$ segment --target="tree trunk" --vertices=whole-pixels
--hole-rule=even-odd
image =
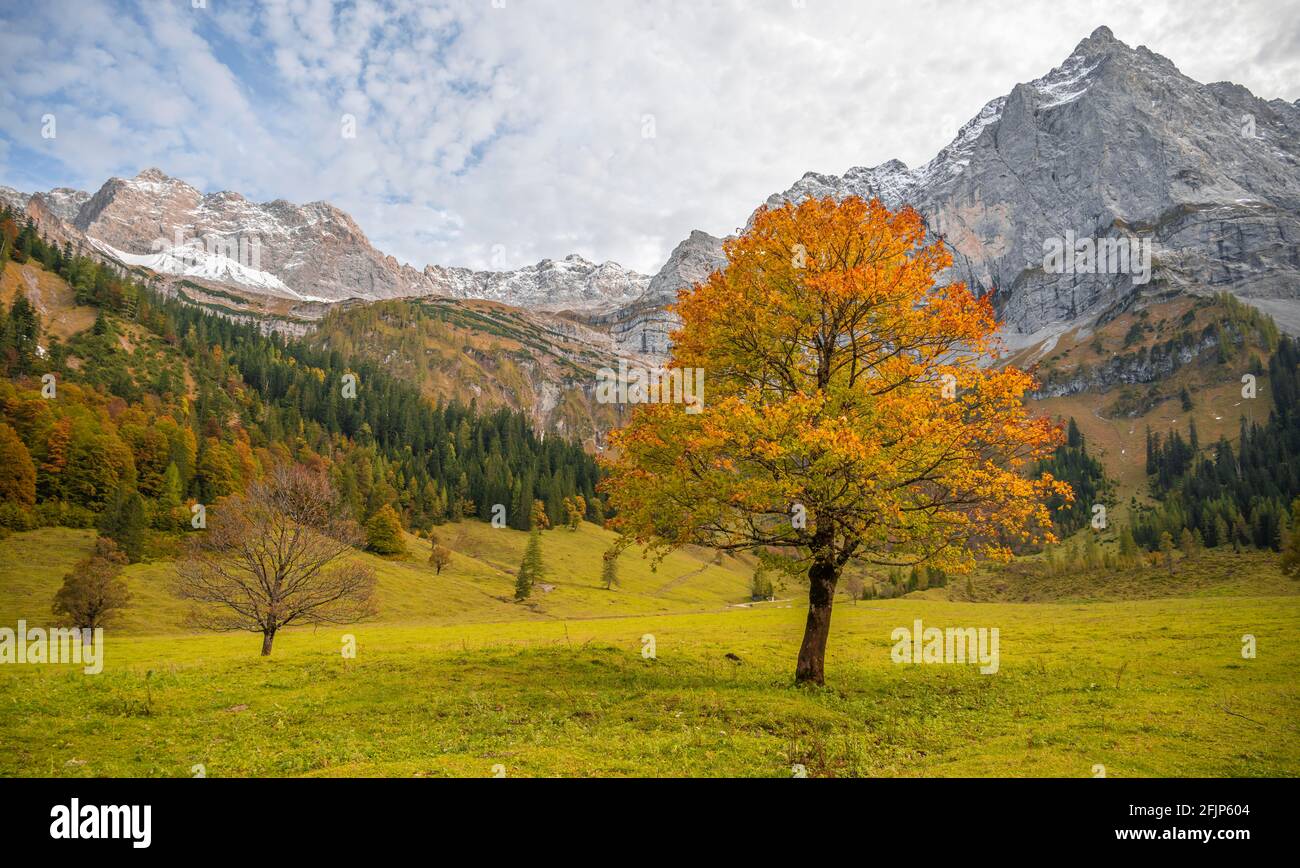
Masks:
[[[275,629],[263,630],[263,642],[261,652],[261,656],[270,656],[275,633]]]
[[[840,570],[831,560],[823,558],[814,561],[809,570],[809,607],[804,636],[798,659],[795,679],[797,684],[824,684],[824,666],[825,652],[829,633],[833,599]]]

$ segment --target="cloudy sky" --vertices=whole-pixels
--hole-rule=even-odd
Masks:
[[[1300,0],[977,3],[941,0],[400,0],[377,2],[201,0],[0,0],[0,183],[27,191],[70,185],[93,191],[105,180],[156,166],[207,191],[234,189],[255,200],[330,201],[352,214],[378,248],[412,264],[512,267],[574,252],[652,273],[692,228],[722,234],[736,230],[756,205],[809,170],[835,173],[897,157],[913,167],[930,159],[986,101],[1057,66],[1099,24],[1130,45],[1145,44],[1200,81],[1234,80],[1266,98],[1300,99]],[[42,117],[55,115],[56,138],[42,138]]]

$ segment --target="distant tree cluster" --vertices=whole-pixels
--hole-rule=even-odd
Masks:
[[[1266,424],[1242,420],[1235,444],[1223,436],[1210,447],[1201,445],[1194,421],[1190,422],[1186,437],[1176,430],[1164,435],[1148,431],[1146,468],[1151,491],[1159,501],[1156,507],[1140,511],[1133,530],[1136,541],[1149,550],[1159,550],[1164,535],[1177,542],[1185,530],[1208,546],[1281,550],[1288,529],[1290,504],[1300,493],[1300,348],[1290,337],[1282,337],[1267,366],[1273,406]]]
[[[1067,423],[1066,441],[1057,447],[1051,457],[1037,463],[1031,475],[1050,474],[1053,478],[1069,483],[1072,491],[1072,499],[1058,494],[1051,495],[1047,502],[1058,538],[1068,536],[1088,524],[1091,519],[1093,505],[1103,501],[1107,495],[1107,483],[1102,463],[1088,454],[1085,438],[1076,423],[1072,416]]]

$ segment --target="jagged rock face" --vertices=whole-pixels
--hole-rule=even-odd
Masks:
[[[28,194],[5,186],[0,186],[0,203],[33,220],[47,239],[61,245],[67,244],[77,251],[83,253],[89,252],[89,246],[84,235],[71,226],[71,221],[83,204],[90,199],[90,194],[83,191],[62,187],[43,193]]]
[[[722,252],[722,240],[697,229],[675,248],[665,265],[649,282],[643,294],[605,320],[615,339],[620,355],[637,355],[663,356],[668,354],[670,346],[669,334],[680,322],[666,307],[676,300],[677,291],[705,280],[714,271],[724,267],[726,262]]]
[[[72,223],[81,209],[91,198],[91,194],[83,191],[65,187],[59,187],[44,193],[38,193],[34,195],[48,211],[60,220],[66,223]]]
[[[0,185],[0,204],[6,205],[11,208],[21,213],[26,207],[27,203],[31,196],[8,186]]]
[[[250,202],[235,192],[204,194],[192,186],[151,168],[131,179],[111,178],[78,212],[73,225],[99,243],[106,254],[124,253],[129,264],[143,265],[165,273],[190,275],[283,297],[323,301],[351,298],[384,298],[411,293],[405,271],[396,261],[374,249],[354,221],[345,213],[323,201],[300,206],[280,200],[263,204]],[[194,244],[203,245],[203,252],[188,249]]]
[[[1158,345],[1149,352],[1113,357],[1084,372],[1071,372],[1067,375],[1050,377],[1028,397],[1036,399],[1063,397],[1087,391],[1103,392],[1119,385],[1146,384],[1165,380],[1178,370],[1217,348],[1219,342],[1214,335],[1202,335],[1195,342],[1178,346]],[[1234,342],[1241,344],[1241,335],[1232,334]]]
[[[512,271],[474,271],[462,268],[428,267],[423,271],[435,294],[446,297],[490,300],[537,310],[555,311],[569,309],[596,311],[612,308],[632,301],[644,294],[650,278],[610,262],[597,265],[575,254],[560,261],[545,260],[535,265]]]
[[[436,295],[455,298],[485,299],[541,310],[605,310],[633,300],[643,293],[650,279],[611,262],[597,265],[575,255],[558,262],[550,260],[514,271],[482,272],[431,265],[420,272],[375,249],[349,215],[323,201],[300,206],[281,200],[259,205],[231,192],[207,194],[156,169],[148,169],[131,179],[113,178],[79,207],[72,222],[108,256],[164,273],[192,277],[264,294],[312,302]],[[58,200],[61,209],[75,200],[67,195]],[[203,249],[190,249],[197,241]]]
[[[56,197],[57,190],[48,194],[38,193],[31,196],[26,205],[25,212],[35,223],[46,238],[54,243],[67,246],[79,253],[84,254],[93,252],[84,234],[76,230],[65,216],[75,203],[75,197]],[[66,191],[79,194],[82,202],[89,199],[89,195],[80,191]]]
[[[1179,73],[1170,61],[1143,48],[1131,49],[1100,27],[1056,70],[989,103],[933,161],[914,171],[895,161],[870,169],[852,169],[841,177],[810,174],[768,202],[773,205],[812,196],[877,196],[888,206],[913,205],[955,251],[954,275],[984,293],[990,292],[1014,342],[1068,329],[1141,291],[1230,292],[1273,313],[1285,329],[1300,330],[1300,115],[1292,103],[1262,100],[1233,84],[1202,85]],[[1069,232],[1080,238],[1129,238],[1152,243],[1152,279],[1146,284],[1134,273],[1059,273],[1044,268],[1044,243]]]

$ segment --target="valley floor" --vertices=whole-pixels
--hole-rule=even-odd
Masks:
[[[630,590],[589,592],[628,598],[605,617],[529,609],[499,600],[478,623],[433,623],[403,609],[388,622],[282,633],[269,660],[257,656],[260,639],[250,635],[193,635],[142,620],[107,636],[104,673],[87,677],[75,666],[0,665],[0,776],[192,776],[329,776],[609,776],[790,776],[799,764],[812,776],[1093,776],[1100,765],[1108,776],[1300,776],[1300,596],[1232,586],[1232,594],[1095,602],[959,602],[923,596],[836,605],[824,690],[799,689],[790,683],[805,612],[793,588],[790,601],[745,608],[722,600],[744,598],[740,571],[705,578],[716,597],[677,600],[678,612],[659,608],[676,593],[676,578],[628,569]],[[925,626],[999,629],[998,673],[982,676],[976,665],[893,663],[891,631],[920,619]],[[35,543],[83,541],[84,531],[46,530],[0,540],[3,626],[22,616],[41,623],[35,608],[59,567],[41,566]],[[569,541],[562,530],[545,535],[551,548],[597,541],[604,531],[586,527]],[[145,564],[130,568],[138,599],[150,599],[143,581],[163,567]],[[481,579],[492,594],[510,588],[506,575]],[[1257,657],[1242,658],[1243,635],[1255,636]],[[355,660],[341,654],[346,633],[356,638]],[[388,566],[424,570],[422,582],[437,583],[432,571],[413,563]],[[19,575],[46,577],[20,588]],[[652,640],[656,658],[642,656]]]

